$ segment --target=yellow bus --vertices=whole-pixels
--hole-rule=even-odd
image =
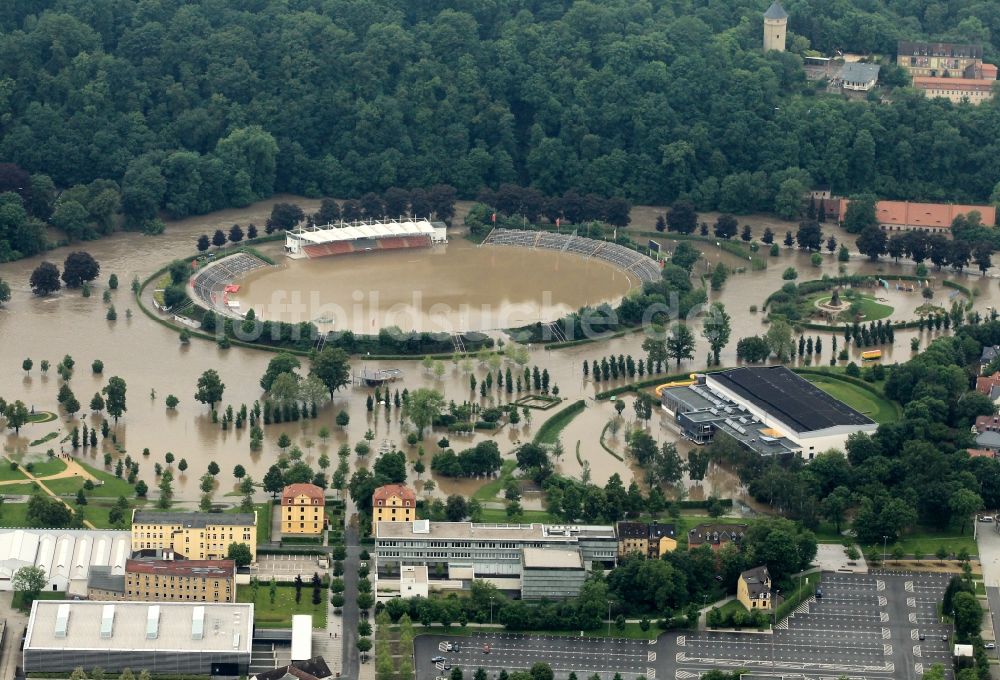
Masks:
[[[861,357],[863,361],[872,361],[881,359],[882,355],[882,350],[869,350],[861,353]]]

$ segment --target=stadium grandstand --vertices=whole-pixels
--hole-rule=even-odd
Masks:
[[[498,245],[538,249],[554,250],[571,253],[587,258],[597,258],[609,263],[629,274],[634,274],[641,282],[654,282],[660,280],[661,276],[660,266],[654,260],[643,254],[613,242],[592,239],[575,235],[541,231],[516,230],[497,228],[483,241],[483,245]]]
[[[238,301],[230,299],[230,294],[239,293],[239,285],[234,283],[236,279],[257,269],[270,266],[267,262],[250,253],[240,252],[210,263],[198,271],[190,281],[193,297],[205,307],[233,318],[242,318],[246,312],[241,312]],[[170,310],[176,313],[184,310]]]
[[[313,258],[372,251],[420,248],[447,241],[445,224],[415,219],[387,220],[304,226],[285,233],[285,251],[289,258]]]

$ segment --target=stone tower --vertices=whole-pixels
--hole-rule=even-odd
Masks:
[[[765,52],[772,50],[785,52],[788,15],[778,0],[774,0],[764,15],[764,26],[763,47]]]

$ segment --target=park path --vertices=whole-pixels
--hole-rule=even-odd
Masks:
[[[70,459],[61,459],[68,467],[59,473],[42,477],[37,477],[23,467],[19,467],[20,472],[27,477],[28,481],[33,482],[48,495],[62,504],[74,513],[76,511],[72,506],[46,486],[44,481],[73,477],[82,477],[93,481],[96,479],[74,460]],[[97,529],[89,520],[84,519],[83,524],[90,529]],[[0,483],[0,485],[14,483],[24,483],[24,480],[12,480]],[[11,461],[5,457],[6,461]]]

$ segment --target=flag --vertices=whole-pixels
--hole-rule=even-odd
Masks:
[[[496,212],[492,213],[491,221],[495,224],[496,222]]]
[[[556,220],[556,227],[559,228],[561,224],[561,219],[557,217]]]

